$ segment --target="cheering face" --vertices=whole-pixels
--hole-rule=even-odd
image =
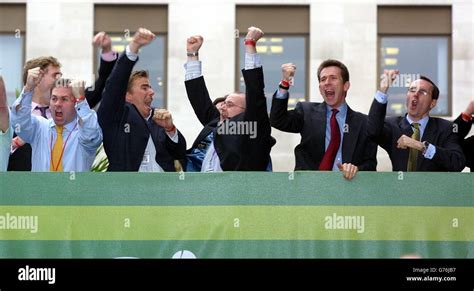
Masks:
[[[350,86],[349,80],[344,83],[341,73],[341,69],[335,66],[331,66],[325,68],[321,70],[320,76],[319,87],[320,92],[324,100],[329,106],[333,108],[337,108],[341,106],[345,101],[345,97]]]
[[[237,115],[245,111],[246,102],[245,99],[245,94],[241,93],[232,93],[227,97],[225,101],[222,102],[221,110],[220,111],[223,118],[223,119],[232,118]]]
[[[67,124],[74,120],[76,116],[76,112],[75,105],[76,101],[72,93],[72,87],[58,87],[52,89],[52,95],[50,99],[50,108],[53,119],[56,125],[60,125],[62,126]]]
[[[436,106],[437,100],[432,99],[432,94],[433,86],[428,82],[424,80],[420,79],[411,83],[407,93],[407,97],[406,101],[407,111],[409,116],[412,120],[417,121],[423,118],[429,114],[430,110]]]
[[[142,116],[142,117],[146,118],[150,115],[152,100],[153,102],[154,91],[151,86],[148,78],[142,77],[134,80],[130,92],[127,92],[126,97],[127,102],[134,104]]]

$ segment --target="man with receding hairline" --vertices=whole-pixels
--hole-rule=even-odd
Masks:
[[[430,111],[436,106],[439,95],[439,90],[435,83],[426,76],[421,76],[410,84],[407,91],[406,102],[407,113],[403,116],[386,117],[386,113],[388,97],[387,91],[400,72],[396,70],[385,70],[380,83],[380,88],[376,93],[370,109],[368,130],[371,137],[383,148],[387,151],[391,160],[393,171],[462,171],[465,165],[465,158],[458,142],[458,137],[453,128],[453,123],[443,119],[430,116]]]

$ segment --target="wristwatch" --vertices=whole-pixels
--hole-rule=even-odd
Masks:
[[[190,57],[197,57],[199,55],[197,51],[195,52],[187,52],[187,56]]]
[[[423,146],[422,154],[424,155],[426,152],[430,144],[429,142],[425,141],[422,142]]]

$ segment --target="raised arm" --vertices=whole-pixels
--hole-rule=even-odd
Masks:
[[[195,113],[202,125],[205,125],[216,118],[220,116],[220,114],[216,107],[213,105],[202,74],[201,63],[199,60],[199,51],[203,43],[203,39],[202,36],[196,35],[197,36],[192,36],[187,39],[186,46],[188,59],[185,65],[186,72],[185,79],[185,84],[188,98]]]
[[[296,65],[289,63],[281,65],[282,75],[282,81],[280,82],[279,89],[273,94],[272,105],[270,115],[270,121],[272,126],[283,131],[297,133],[302,130],[304,122],[304,116],[299,102],[294,110],[288,110],[289,89],[291,81],[294,77],[296,70]]]
[[[117,125],[119,124],[123,115],[125,108],[125,97],[127,90],[129,78],[134,66],[138,59],[138,53],[140,48],[152,42],[156,36],[148,30],[143,28],[139,28],[124,52],[117,61],[111,74],[106,82],[105,88],[102,94],[102,101],[98,111],[99,121],[102,128]]]
[[[101,101],[102,97],[102,93],[104,89],[107,79],[111,73],[113,69],[117,59],[117,53],[114,51],[112,49],[111,39],[109,35],[104,32],[99,32],[94,36],[92,44],[97,48],[100,47],[101,51],[100,64],[98,72],[98,77],[95,82],[94,86],[87,88],[85,92],[85,96],[90,107],[93,108]]]

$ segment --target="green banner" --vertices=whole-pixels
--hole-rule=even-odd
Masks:
[[[306,172],[286,173],[260,173],[241,172],[208,174],[194,173],[175,173],[153,174],[129,173],[0,173],[0,257],[7,258],[130,257],[153,258],[187,257],[210,258],[272,258],[399,257],[410,255],[425,257],[474,257],[474,175],[467,173],[361,173],[352,181],[345,181],[339,173]]]

